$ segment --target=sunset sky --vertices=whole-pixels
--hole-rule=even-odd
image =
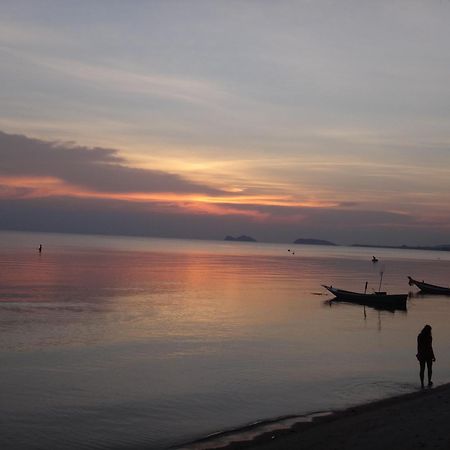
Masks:
[[[328,239],[340,243],[357,243],[426,245],[450,243],[450,1],[232,1],[41,1],[1,0],[0,7],[0,229],[7,229],[147,235],[152,236],[221,239],[227,234],[248,234],[262,241],[290,242],[299,237]]]

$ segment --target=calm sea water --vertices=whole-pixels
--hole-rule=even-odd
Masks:
[[[384,271],[383,287],[391,293],[417,292],[407,284],[407,274],[437,284],[450,283],[450,253],[438,252],[338,247],[295,246],[295,256],[287,251],[290,245],[0,232],[0,449],[163,449],[263,419],[334,409],[419,388],[416,356],[416,335],[426,322],[433,325],[436,385],[450,380],[450,298],[439,296],[413,296],[408,302],[408,312],[382,312],[354,305],[326,303],[331,298],[321,286],[322,282],[362,292],[366,279],[372,288],[378,287],[380,269]],[[370,261],[373,253],[381,260],[376,265]],[[36,248],[43,243],[41,255]]]

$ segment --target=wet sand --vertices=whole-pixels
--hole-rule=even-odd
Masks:
[[[237,442],[227,446],[226,449],[281,450],[301,449],[314,450],[385,450],[405,448],[409,450],[422,449],[450,449],[450,383],[435,388],[421,390],[416,392],[355,407],[323,417],[319,417],[312,422],[295,424],[290,430],[281,430],[264,434],[251,441]]]

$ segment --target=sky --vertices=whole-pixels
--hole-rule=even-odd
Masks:
[[[260,241],[291,242],[299,237],[325,239],[344,244],[363,243],[386,245],[433,245],[450,243],[450,31],[450,1],[383,0],[213,1],[188,0],[140,1],[1,0],[0,5],[0,229],[98,233],[210,239],[223,239],[225,235],[250,235]]]

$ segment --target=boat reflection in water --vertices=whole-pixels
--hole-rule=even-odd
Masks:
[[[397,310],[403,311],[407,310],[406,304],[408,296],[407,294],[387,294],[386,292],[360,293],[339,289],[332,286],[322,285],[325,288],[336,297],[328,302],[342,302],[351,303],[368,306],[378,310],[385,310],[393,312]]]

